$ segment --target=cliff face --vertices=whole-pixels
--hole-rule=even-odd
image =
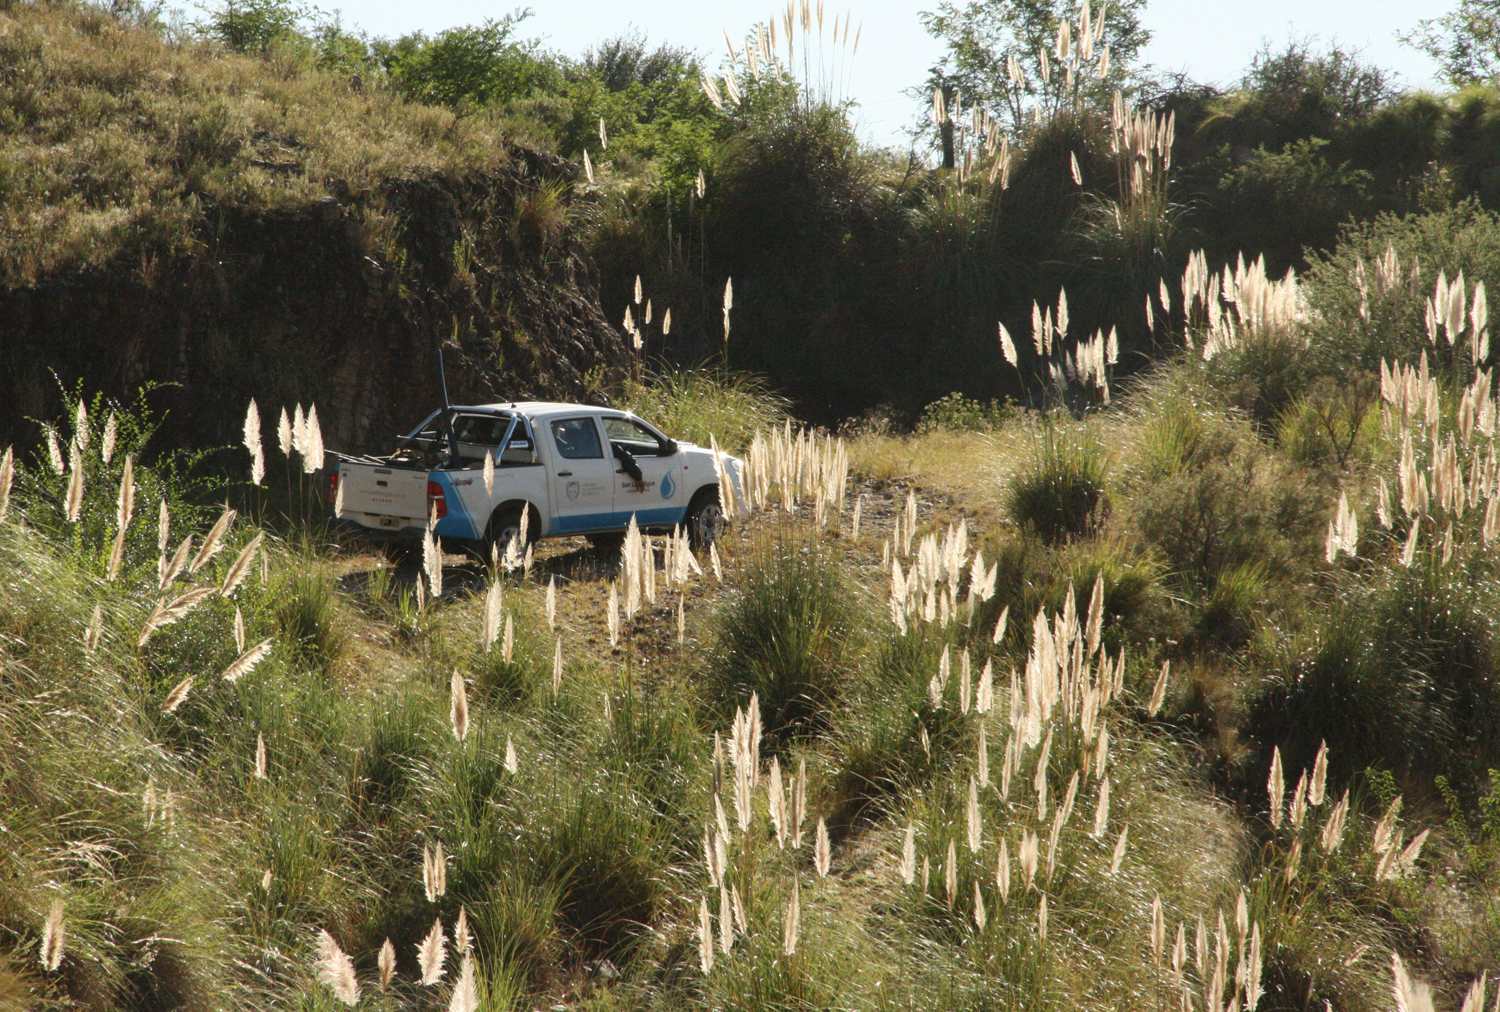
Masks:
[[[454,402],[525,398],[588,399],[612,376],[627,354],[621,338],[600,313],[594,270],[570,236],[566,215],[570,163],[514,147],[502,167],[455,177],[448,173],[394,181],[355,195],[335,181],[328,197],[300,210],[264,211],[223,206],[204,207],[190,249],[177,255],[125,252],[105,266],[0,292],[0,443],[34,436],[25,420],[55,415],[62,386],[129,399],[140,384],[163,384],[150,399],[168,414],[162,438],[197,447],[237,443],[247,401],[253,396],[272,419],[282,405],[317,403],[328,446],[361,453],[381,449],[440,402],[435,350],[445,341],[448,386]]]

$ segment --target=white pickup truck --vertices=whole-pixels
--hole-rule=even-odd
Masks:
[[[503,551],[520,533],[525,512],[528,540],[583,534],[596,544],[616,539],[634,517],[638,527],[664,529],[684,525],[696,547],[712,542],[723,519],[719,475],[711,450],[673,440],[626,411],[564,403],[516,402],[440,408],[408,435],[397,437],[398,452],[383,458],[340,456],[331,473],[330,495],[339,528],[365,539],[402,541],[421,539],[432,516],[436,516],[435,534],[486,555],[491,544]],[[720,455],[737,497],[742,495],[740,460]],[[493,458],[493,485],[487,491],[484,476],[486,454]]]

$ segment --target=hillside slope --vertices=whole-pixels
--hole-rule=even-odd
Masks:
[[[588,396],[623,361],[624,344],[599,313],[595,274],[574,240],[567,215],[574,165],[512,145],[484,122],[417,105],[292,62],[243,58],[196,45],[175,46],[94,8],[0,3],[0,298],[0,441],[24,436],[22,419],[55,413],[61,388],[83,384],[117,397],[144,383],[174,384],[156,394],[174,440],[199,445],[233,442],[246,398],[272,404],[317,401],[331,444],[350,449],[376,448],[408,422],[409,405],[437,402],[435,348],[453,340],[447,372],[455,398]]]

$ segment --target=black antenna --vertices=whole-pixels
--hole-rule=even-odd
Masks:
[[[437,362],[443,401],[444,414],[450,458],[449,467],[455,467],[462,463],[453,423],[453,418],[446,379],[443,350],[441,343],[437,350]]]

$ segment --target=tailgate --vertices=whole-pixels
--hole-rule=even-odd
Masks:
[[[386,467],[345,461],[341,463],[339,469],[342,503],[341,518],[359,519],[350,514],[405,518],[426,524],[429,508],[427,495],[428,471]]]

